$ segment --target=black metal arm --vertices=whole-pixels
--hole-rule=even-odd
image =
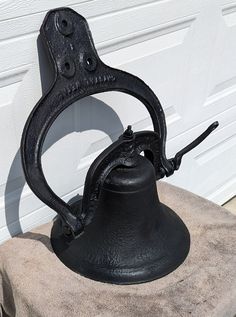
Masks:
[[[42,201],[59,214],[65,226],[74,236],[78,236],[88,222],[95,208],[100,186],[108,173],[119,164],[125,166],[135,164],[135,156],[144,151],[146,156],[151,160],[155,168],[157,179],[173,174],[174,170],[179,168],[182,156],[198,144],[209,134],[208,130],[201,136],[187,147],[176,154],[175,158],[168,160],[165,153],[166,137],[166,124],[164,112],[158,99],[151,89],[140,79],[133,75],[110,67],[104,64],[100,59],[95,48],[87,22],[84,18],[69,8],[60,8],[51,11],[47,14],[40,30],[41,35],[53,64],[55,73],[54,81],[48,92],[41,98],[32,111],[27,121],[22,135],[21,148],[22,163],[26,180],[32,190]],[[48,131],[52,124],[61,112],[76,101],[90,95],[108,91],[118,91],[132,95],[141,101],[148,110],[153,122],[154,131],[140,132],[134,134],[129,130],[116,142],[104,151],[95,161],[90,168],[86,180],[81,214],[77,217],[73,213],[71,207],[55,194],[49,186],[44,176],[41,163],[42,146]],[[130,133],[131,138],[127,137]]]
[[[183,155],[184,155],[193,149],[197,146],[216,129],[219,125],[218,121],[216,121],[210,125],[203,133],[192,142],[177,153],[174,158],[170,159],[174,167],[174,170],[178,170],[181,164],[182,159]]]

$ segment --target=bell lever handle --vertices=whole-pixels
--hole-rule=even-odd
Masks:
[[[174,166],[174,170],[178,170],[181,164],[182,159],[183,155],[187,154],[189,152],[197,146],[205,139],[219,126],[219,122],[217,121],[216,121],[210,125],[202,134],[189,144],[177,153],[174,158],[170,159],[170,160]]]

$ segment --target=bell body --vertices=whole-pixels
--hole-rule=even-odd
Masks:
[[[129,284],[146,282],[163,276],[171,272],[183,262],[189,252],[190,240],[189,232],[180,218],[169,208],[160,202],[157,193],[154,168],[150,161],[143,156],[138,156],[137,165],[131,168],[123,167],[117,167],[107,177],[101,189],[98,207],[91,222],[77,239],[70,241],[63,235],[60,219],[55,220],[52,230],[51,240],[54,251],[63,263],[73,270],[87,277],[104,282],[119,284]]]

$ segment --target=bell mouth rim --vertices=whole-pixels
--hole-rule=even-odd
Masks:
[[[175,266],[171,265],[168,270],[166,268],[165,272],[158,274],[157,275],[155,271],[153,274],[148,274],[150,269],[155,268],[155,263],[151,264],[150,267],[146,266],[145,270],[139,269],[141,268],[135,269],[129,269],[119,270],[120,269],[114,270],[106,270],[103,279],[100,274],[99,278],[95,275],[82,272],[69,267],[73,272],[78,273],[81,277],[88,278],[94,281],[109,284],[122,285],[126,285],[141,284],[151,282],[166,276],[176,270],[180,265],[184,263],[188,255],[190,247],[186,249],[186,253],[180,261],[175,264]],[[114,275],[112,279],[110,278],[111,274]],[[100,268],[99,272],[101,275],[102,271]],[[128,275],[130,271],[133,275]]]
[[[70,261],[73,257],[67,249],[65,253],[63,249],[61,252],[61,244],[65,244],[65,240],[63,240],[63,236],[58,234],[59,219],[54,222],[51,234],[51,243],[54,251],[61,262],[70,269],[75,272],[86,278],[88,278],[98,282],[121,285],[138,284],[150,282],[163,277],[169,274],[180,266],[185,260],[190,250],[190,235],[186,226],[180,217],[169,207],[161,203],[162,210],[165,215],[168,223],[168,215],[174,216],[176,219],[175,224],[178,228],[180,234],[177,238],[171,235],[166,236],[166,242],[158,248],[157,244],[157,255],[147,262],[145,260],[141,265],[127,268],[123,267],[113,267],[115,268],[100,266],[96,263],[88,263],[81,258],[79,259],[79,240],[74,240],[75,244],[77,244],[76,249],[77,253],[74,252],[74,257],[78,257],[78,261]],[[175,244],[173,249],[173,243]]]

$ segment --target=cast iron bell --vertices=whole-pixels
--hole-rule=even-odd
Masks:
[[[106,66],[100,59],[94,46],[87,22],[84,18],[69,8],[60,8],[51,11],[47,14],[40,31],[49,53],[55,69],[55,76],[53,85],[37,104],[30,115],[23,131],[21,147],[22,163],[27,183],[35,194],[44,202],[58,213],[58,217],[54,222],[51,234],[52,247],[60,260],[69,268],[87,277],[100,281],[119,284],[128,284],[146,282],[163,276],[171,272],[183,262],[189,252],[190,242],[189,233],[185,225],[175,212],[159,201],[155,181],[172,174],[180,167],[182,156],[201,142],[218,126],[218,122],[213,123],[202,135],[178,153],[171,159],[167,159],[165,154],[166,132],[166,125],[164,113],[159,101],[153,92],[142,80],[128,73]],[[153,121],[154,131],[133,132],[130,125],[120,138],[101,153],[90,166],[86,179],[83,198],[71,205],[66,203],[55,194],[46,182],[41,165],[41,155],[43,143],[49,128],[60,113],[72,103],[88,95],[113,90],[120,91],[138,98],[147,108]]]

